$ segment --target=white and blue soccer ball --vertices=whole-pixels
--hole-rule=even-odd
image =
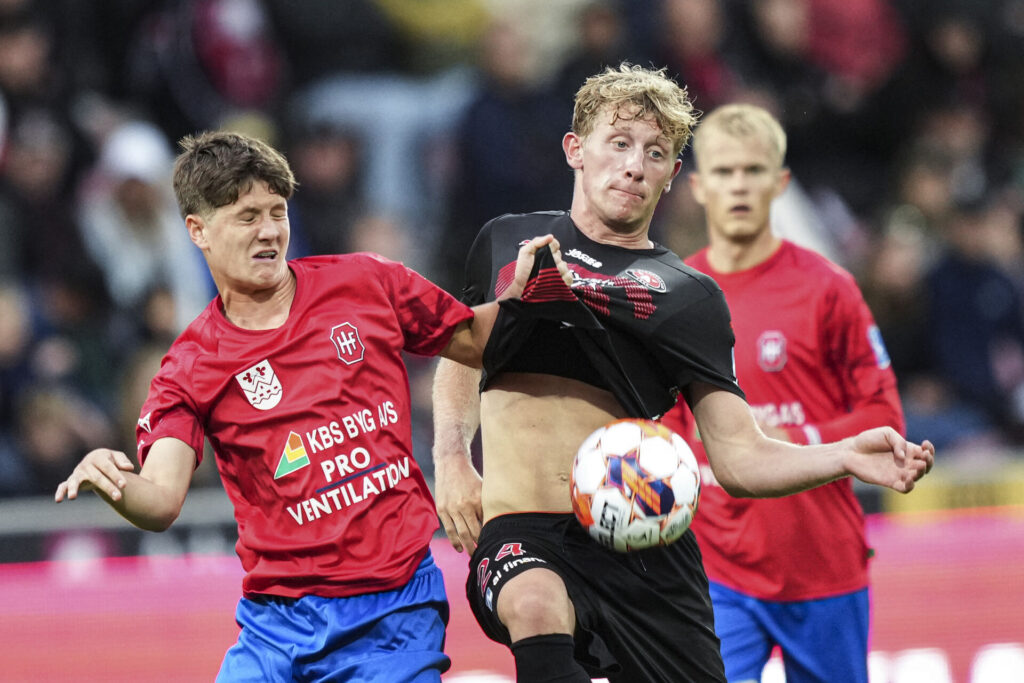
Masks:
[[[572,469],[571,490],[572,506],[577,518],[591,536],[607,547],[623,552],[669,544],[681,537],[689,527],[697,508],[700,490],[700,476],[696,458],[684,440],[665,426],[652,420],[629,418],[612,422],[591,434],[579,448]]]

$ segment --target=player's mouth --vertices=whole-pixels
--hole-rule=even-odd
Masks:
[[[256,253],[253,258],[258,261],[270,261],[275,260],[278,254],[278,250],[263,250]]]
[[[640,200],[644,200],[644,195],[638,192],[627,189],[617,187],[613,187],[612,190]]]
[[[738,215],[745,216],[749,214],[752,210],[750,206],[744,204],[740,204],[730,208],[729,213],[733,215]]]

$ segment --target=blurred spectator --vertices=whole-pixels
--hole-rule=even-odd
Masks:
[[[427,244],[433,243],[438,231],[439,203],[447,177],[444,158],[457,120],[472,95],[472,79],[464,69],[455,69],[421,78],[395,73],[372,76],[360,73],[338,72],[294,94],[289,107],[290,118],[312,128],[343,130],[354,137],[359,149],[365,150],[360,168],[368,213],[416,226],[415,239]]]
[[[473,48],[479,39],[487,20],[487,14],[482,0],[374,0],[374,4],[386,15],[401,37],[406,51],[403,70],[415,74],[426,74],[448,69],[471,60]]]
[[[173,159],[170,147],[162,132],[146,122],[133,121],[123,124],[103,144],[98,164],[83,185],[79,200],[81,229],[86,248],[103,270],[109,296],[121,310],[140,311],[151,289],[162,286],[171,292],[176,308],[177,330],[183,329],[213,298],[213,288],[202,262],[201,253],[191,243],[171,193],[170,176]]]
[[[18,396],[30,382],[31,376],[29,363],[30,345],[33,335],[31,306],[27,292],[15,282],[0,280],[0,493],[7,488],[5,481],[15,477],[11,442],[14,432],[15,403]]]
[[[687,87],[698,109],[708,111],[732,99],[741,86],[742,78],[736,52],[729,48],[731,21],[724,0],[663,0],[658,39],[660,47],[659,63],[668,67],[669,74]]]
[[[356,136],[338,127],[326,124],[318,125],[299,124],[294,127],[288,147],[288,157],[299,184],[296,194],[289,202],[289,217],[292,230],[292,255],[347,253],[351,250],[353,224],[367,211],[363,185],[363,151]]]
[[[553,88],[555,93],[569,101],[586,79],[608,67],[616,66],[623,61],[635,57],[630,51],[628,27],[617,3],[612,0],[592,0],[580,9],[577,21],[579,37],[579,44],[560,69]]]
[[[78,462],[83,454],[108,442],[112,436],[111,424],[103,413],[68,386],[38,384],[20,396],[16,408],[16,420],[19,450],[25,459],[30,480],[24,495],[38,495],[51,494],[66,476],[66,472]]]
[[[313,83],[340,73],[367,74],[393,73],[400,70],[407,57],[398,29],[375,0],[303,0],[300,12],[293,0],[264,0],[276,34],[289,62],[292,90],[301,90]]]
[[[945,249],[925,278],[929,305],[927,342],[932,351],[935,372],[947,382],[956,397],[983,412],[991,423],[999,427],[1016,443],[1024,443],[1024,315],[1020,289],[999,267],[990,253],[992,220],[996,207],[987,202],[960,207],[951,215],[945,226]]]
[[[876,123],[873,134],[887,149],[893,149],[915,134],[926,113],[951,103],[969,107],[986,115],[991,109],[993,94],[991,79],[997,73],[990,39],[991,33],[985,30],[986,15],[992,4],[970,0],[933,0],[905,10],[910,32],[911,43],[906,58],[878,94],[875,101],[876,111],[873,117]]]
[[[16,113],[25,107],[50,107],[59,108],[67,103],[68,87],[67,80],[59,68],[53,55],[53,28],[31,2],[8,2],[0,6],[0,90],[4,95],[11,110]]]
[[[226,121],[244,111],[275,112],[282,103],[286,90],[286,56],[276,39],[264,4],[258,0],[171,0],[157,7],[140,26],[129,55],[128,94],[147,106],[147,112],[172,139],[176,140],[187,134],[219,127]],[[305,12],[292,9],[297,15]]]
[[[447,279],[446,286],[457,287],[463,272],[465,255],[482,224],[495,216],[510,212],[526,212],[553,207],[569,208],[573,178],[561,150],[561,140],[571,125],[573,92],[555,93],[531,81],[522,25],[515,21],[495,20],[480,45],[480,87],[459,122],[456,137],[456,168],[452,179],[446,235],[440,242],[439,269]]]
[[[87,268],[92,265],[84,254],[73,212],[73,136],[67,126],[48,109],[33,109],[22,110],[12,122],[6,155],[0,171],[0,236],[4,244],[4,254],[0,259],[0,272],[12,276],[22,277],[34,282],[60,276],[71,268]]]

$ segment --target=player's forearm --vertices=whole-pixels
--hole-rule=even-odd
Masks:
[[[484,348],[485,348],[498,313],[498,303],[493,302],[473,307],[474,317],[458,326],[453,334],[451,339],[441,353],[442,358],[448,359],[472,368],[481,368]]]
[[[138,528],[151,531],[164,531],[177,519],[184,501],[184,496],[163,486],[156,484],[139,474],[127,472],[123,474],[126,483],[118,500],[113,500],[103,491],[96,489],[97,494],[125,519]]]
[[[751,444],[719,446],[716,457],[714,470],[716,478],[726,491],[736,497],[778,497],[792,494],[822,485],[848,475],[845,461],[850,449],[842,442],[811,446],[798,446],[762,436]]]
[[[435,467],[444,467],[448,458],[468,458],[472,440],[479,426],[479,391],[480,371],[443,358],[436,369],[433,387],[434,443],[433,454]]]

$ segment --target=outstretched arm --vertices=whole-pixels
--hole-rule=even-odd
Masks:
[[[738,396],[704,383],[695,383],[691,388],[694,417],[716,478],[730,494],[739,497],[772,497],[788,495],[852,475],[868,483],[885,486],[904,493],[913,489],[915,482],[930,470],[934,461],[934,448],[928,440],[919,445],[907,441],[890,427],[875,428],[837,442],[812,446],[798,446],[769,438],[758,428],[746,403]]]
[[[440,355],[473,368],[480,368],[482,364],[482,355],[498,313],[498,305],[495,301],[473,307],[474,318],[458,325],[451,339]],[[517,260],[513,282],[500,296],[501,300],[521,297],[530,278],[537,252],[546,247],[550,249],[554,257],[555,264],[565,283],[571,286],[572,276],[562,258],[558,241],[551,234],[535,238],[520,248]]]
[[[134,465],[123,452],[101,448],[89,452],[75,468],[67,480],[58,485],[55,495],[55,503],[77,498],[80,491],[93,490],[121,515],[134,525],[145,530],[165,531],[179,515],[187,493],[196,461],[196,454],[190,446],[174,438],[161,438],[152,445],[140,473],[134,473]]]
[[[481,488],[482,480],[472,463],[470,446],[479,426],[479,392],[480,371],[442,358],[436,370],[433,389],[434,435],[433,455],[435,475],[435,498],[438,515],[451,543],[456,550],[472,553],[475,548],[482,522]]]

